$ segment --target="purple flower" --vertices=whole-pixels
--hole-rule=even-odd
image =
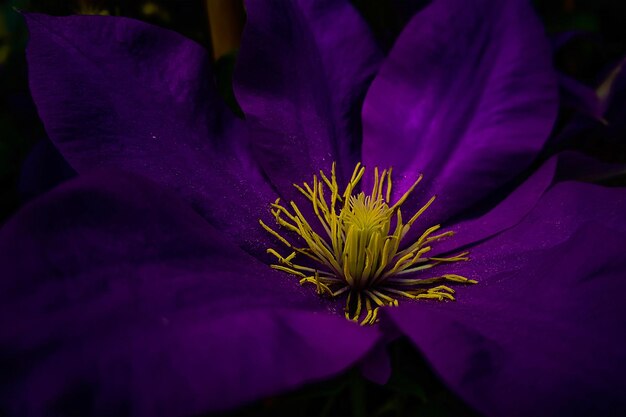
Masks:
[[[248,3],[248,19],[235,77],[235,93],[246,116],[245,122],[234,118],[220,101],[212,83],[208,56],[202,48],[176,34],[129,19],[91,16],[57,18],[27,14],[31,37],[28,51],[31,89],[48,134],[80,176],[25,206],[0,232],[2,386],[0,404],[10,415],[105,414],[185,415],[221,410],[336,374],[357,363],[380,377],[389,371],[375,349],[399,331],[415,344],[445,383],[473,407],[488,415],[603,415],[624,413],[625,316],[623,299],[626,243],[625,191],[574,182],[554,182],[558,159],[553,157],[513,190],[510,186],[528,168],[547,139],[555,117],[557,89],[542,28],[526,2],[436,0],[411,20],[386,58],[382,58],[366,26],[347,1],[281,2],[255,0]],[[407,242],[437,223],[457,233],[435,244],[430,258],[470,250],[472,259],[431,268],[479,281],[477,285],[457,286],[457,302],[401,299],[398,307],[382,307],[379,324],[361,327],[343,318],[344,298],[318,297],[310,286],[299,286],[298,279],[271,268],[266,250],[280,244],[258,224],[276,225],[267,207],[278,198],[305,206],[306,200],[294,187],[321,170],[327,173],[336,160],[338,183],[344,186],[358,160],[370,167],[393,167],[394,181],[390,204],[406,193],[420,171],[425,178],[402,206],[412,215],[435,194],[439,197],[416,222]],[[363,190],[372,189],[372,175],[363,178]],[[303,216],[312,221],[316,218],[311,206]]]

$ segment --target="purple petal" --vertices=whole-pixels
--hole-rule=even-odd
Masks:
[[[250,219],[259,217],[273,194],[261,177],[255,165],[243,148],[241,128],[218,96],[212,82],[209,57],[203,48],[178,34],[130,19],[98,16],[53,17],[35,14],[26,14],[31,37],[28,47],[29,74],[31,90],[48,134],[64,156],[79,173],[96,167],[120,168],[143,175],[176,191],[191,203],[202,215],[228,233],[234,240],[251,245],[265,237],[262,229]]]
[[[591,182],[607,181],[625,174],[626,168],[625,164],[615,164],[603,162],[577,152],[567,151],[561,153],[547,161],[527,179],[494,207],[481,216],[456,223],[445,229],[455,231],[455,236],[444,241],[434,247],[434,251],[438,253],[449,252],[486,239],[516,225],[532,210],[543,195],[554,182],[573,180]],[[422,232],[417,228],[416,233]]]
[[[456,223],[445,229],[456,232],[454,236],[436,245],[433,249],[439,253],[448,252],[483,240],[518,224],[534,207],[547,190],[553,183],[557,166],[557,159],[560,163],[560,155],[547,161],[527,179],[494,207],[484,214],[478,217]],[[416,233],[422,233],[418,229]]]
[[[367,165],[393,166],[398,178],[403,178],[395,194],[403,193],[421,171],[425,176],[426,194],[439,194],[438,219],[442,221],[475,203],[513,178],[529,165],[548,137],[556,115],[558,94],[551,62],[551,52],[542,27],[526,0],[500,2],[482,1],[470,3],[454,0],[436,0],[413,18],[403,32],[369,89],[363,109],[364,137],[362,156]]]
[[[296,280],[269,268],[230,243],[175,195],[137,177],[106,172],[70,181],[27,206],[3,228],[0,234],[0,361],[3,371],[0,380],[0,409],[10,415],[190,415],[226,408],[336,374],[357,362],[376,344],[377,329],[364,329],[345,320],[311,292],[299,286]]]
[[[281,193],[291,194],[293,190],[292,183],[310,179],[311,175],[321,169],[328,169],[333,161],[337,160],[343,177],[352,170],[359,155],[356,139],[360,137],[360,104],[379,63],[380,55],[367,26],[348,1],[325,0],[319,1],[290,1],[252,0],[247,3],[247,20],[234,78],[235,93],[248,121],[257,128],[251,141],[254,153],[265,173]]]
[[[602,161],[582,153],[573,151],[567,151],[559,154],[559,158],[557,176],[558,180],[572,180],[590,182],[600,182],[612,180],[626,175],[626,164],[622,163],[611,163]]]
[[[624,415],[626,404],[623,394],[626,353],[623,348],[626,343],[626,306],[624,302],[626,259],[623,254],[626,243],[626,224],[623,209],[626,205],[626,191],[576,183],[563,183],[550,190],[521,224],[471,249],[472,260],[459,266],[456,271],[479,281],[477,285],[459,290],[457,303],[415,303],[387,312],[401,330],[411,338],[446,383],[472,406],[488,415],[526,416],[531,415]]]
[[[48,138],[44,137],[34,144],[22,164],[19,183],[18,187],[23,201],[27,201],[48,191],[64,181],[74,177],[76,173],[68,164]]]
[[[388,341],[382,339],[362,360],[359,365],[361,373],[364,377],[373,382],[382,385],[388,382],[392,372],[391,360],[387,348]]]

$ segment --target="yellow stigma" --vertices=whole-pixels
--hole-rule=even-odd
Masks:
[[[278,259],[271,267],[299,277],[301,284],[313,284],[318,294],[336,297],[347,293],[345,312],[346,318],[365,325],[377,322],[379,308],[385,306],[398,306],[398,298],[445,300],[454,300],[454,290],[442,283],[474,284],[478,282],[456,274],[422,277],[423,272],[440,264],[469,260],[467,252],[447,257],[427,257],[432,244],[454,233],[450,231],[437,233],[441,225],[433,226],[425,230],[418,239],[407,244],[403,240],[414,223],[435,200],[434,196],[404,223],[400,208],[422,179],[421,175],[393,206],[390,201],[392,186],[391,169],[380,172],[374,168],[374,184],[370,194],[356,191],[366,169],[358,162],[344,191],[340,193],[333,162],[330,179],[321,170],[319,178],[314,174],[312,184],[294,185],[309,201],[319,224],[317,228],[324,237],[318,234],[294,202],[282,206],[278,198],[271,206],[271,212],[280,228],[295,235],[300,243],[296,245],[260,220],[261,226],[291,251],[287,257],[270,248],[266,251]],[[302,263],[293,262],[298,255],[302,255]]]

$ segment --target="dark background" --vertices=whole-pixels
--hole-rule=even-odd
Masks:
[[[174,1],[152,0],[138,1],[40,0],[0,1],[0,225],[24,203],[74,175],[73,170],[65,164],[47,138],[29,94],[25,50],[28,35],[22,18],[15,9],[42,12],[55,15],[80,14],[104,14],[133,17],[177,31],[210,49],[216,61],[216,83],[234,111],[238,111],[230,86],[230,79],[242,28],[245,21],[245,12],[239,0]],[[473,415],[472,411],[441,385],[420,357],[406,341],[401,340],[391,345],[390,352],[394,371],[390,382],[383,387],[364,380],[355,369],[332,380],[309,386],[297,392],[267,399],[236,411],[232,415],[318,415],[397,416],[405,415],[438,416]],[[554,44],[554,62],[560,73],[595,89],[626,56],[626,2],[618,0],[536,0],[535,5]],[[592,117],[583,117],[583,131],[564,143],[554,145],[550,152],[566,148],[579,150],[603,160],[614,162],[626,162],[626,137],[621,125],[626,119],[622,97],[618,93],[606,116],[608,123],[600,123]],[[420,0],[408,1],[352,0],[355,5],[367,20],[382,47],[387,51],[413,13],[426,3]],[[559,118],[553,135],[558,136],[573,119],[581,117],[582,110],[568,98],[566,90]],[[626,185],[622,177],[615,185]]]

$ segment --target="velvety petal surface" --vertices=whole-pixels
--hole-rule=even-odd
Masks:
[[[335,159],[339,162],[338,168],[344,177],[353,169],[359,154],[361,130],[360,111],[365,91],[378,67],[380,54],[365,22],[349,2],[345,0],[288,1],[266,0],[254,0],[246,2],[247,18],[234,78],[235,94],[246,116],[246,120],[255,127],[251,139],[252,149],[264,172],[282,194],[289,195],[295,192],[291,184],[310,180],[312,175],[321,169],[328,170]]]
[[[335,374],[361,359],[377,342],[377,329],[364,329],[348,321],[291,277],[271,269],[225,239],[172,192],[166,191],[139,177],[107,171],[70,181],[27,206],[0,230],[0,368],[0,414],[14,415],[192,415],[228,408]]]
[[[433,253],[443,253],[459,249],[468,245],[484,240],[518,224],[537,204],[554,181],[558,166],[564,156],[560,154],[547,161],[511,192],[500,200],[487,212],[474,218],[464,219],[449,225],[444,229],[452,231],[456,234],[433,246]]]
[[[567,151],[560,154],[558,163],[557,178],[563,180],[572,180],[588,182],[603,183],[615,180],[618,178],[626,176],[626,164],[622,163],[612,163],[603,161],[580,152],[572,151]]]
[[[626,354],[623,347],[626,342],[626,306],[624,302],[626,259],[623,254],[626,243],[626,220],[623,209],[626,204],[626,191],[579,183],[562,183],[552,188],[529,215],[517,226],[472,248],[470,261],[457,265],[455,271],[480,281],[470,288],[459,288],[456,303],[409,303],[387,311],[389,316],[423,353],[446,383],[472,406],[488,415],[529,416],[566,415],[570,416],[623,415],[626,410],[626,402],[623,395]]]
[[[442,221],[475,203],[513,178],[529,165],[548,137],[556,114],[558,97],[556,80],[551,63],[551,51],[541,25],[528,2],[524,0],[497,2],[483,0],[471,3],[459,0],[436,0],[411,19],[379,71],[367,94],[363,111],[364,137],[361,157],[370,166],[394,167],[394,172],[401,181],[396,189],[396,195],[401,195],[421,172],[425,175],[426,195],[439,194],[438,221]]]
[[[43,138],[33,145],[29,153],[23,161],[18,188],[23,201],[27,201],[48,191],[62,182],[75,176],[75,172],[60,154],[48,138]]]
[[[64,156],[79,173],[94,168],[119,168],[138,173],[175,190],[188,201],[206,218],[235,240],[248,247],[257,245],[266,236],[257,224],[246,219],[260,217],[268,202],[275,199],[247,152],[239,123],[218,97],[213,81],[209,55],[201,46],[173,32],[130,19],[104,16],[82,16],[54,17],[36,14],[25,14],[31,36],[27,51],[31,91],[49,136]]]
[[[578,152],[566,151],[558,154],[545,162],[534,172],[510,193],[501,199],[490,209],[483,214],[473,218],[464,218],[457,222],[453,222],[444,228],[455,232],[454,236],[439,243],[433,247],[433,253],[444,253],[460,249],[488,238],[516,225],[532,210],[552,185],[559,182],[575,180],[586,182],[607,182],[626,175],[626,166],[622,164],[604,162]]]

